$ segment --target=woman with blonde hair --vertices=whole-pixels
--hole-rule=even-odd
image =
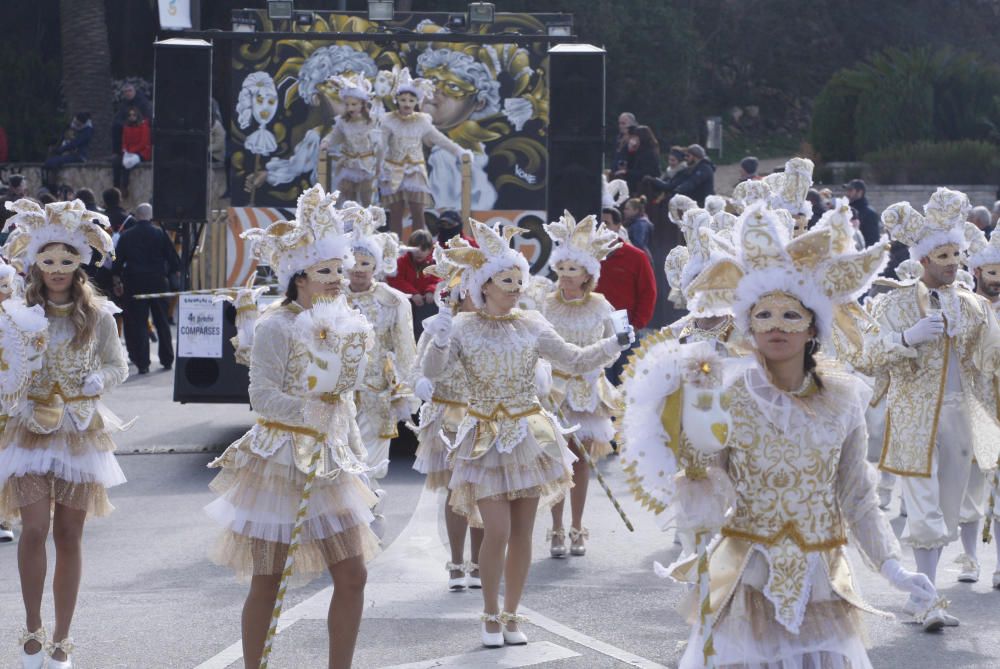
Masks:
[[[81,200],[48,204],[44,210],[29,199],[6,204],[16,214],[7,221],[11,232],[2,254],[27,269],[25,303],[43,310],[48,323],[48,340],[41,353],[40,367],[23,388],[0,439],[0,516],[21,517],[22,533],[18,549],[18,561],[26,618],[21,664],[22,668],[41,669],[48,653],[50,669],[70,669],[73,646],[69,633],[81,580],[83,527],[88,515],[103,516],[113,511],[106,490],[126,480],[115,458],[111,429],[121,427],[116,418],[99,403],[100,395],[126,379],[128,372],[113,315],[118,308],[94,294],[82,266],[95,250],[101,256],[112,253],[113,243],[105,229],[107,218],[87,210]],[[51,643],[47,643],[40,612],[46,573],[46,541],[51,526],[57,554],[52,588],[56,620]]]

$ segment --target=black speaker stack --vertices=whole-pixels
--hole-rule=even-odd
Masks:
[[[209,142],[211,122],[212,45],[202,40],[174,38],[156,42],[154,46],[153,191],[153,207],[156,220],[166,223],[202,222],[208,219],[208,206],[210,163]]]
[[[223,306],[222,348],[223,354],[221,358],[197,358],[177,357],[175,368],[173,398],[174,402],[217,403],[249,403],[249,368],[236,363],[234,347],[229,342],[238,332],[235,324],[236,310],[232,303],[225,302]]]
[[[550,98],[547,175],[547,221],[556,221],[566,209],[577,218],[592,214],[599,216],[601,211],[605,116],[605,50],[586,44],[561,44],[548,49]]]

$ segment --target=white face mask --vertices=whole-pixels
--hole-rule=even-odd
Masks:
[[[277,107],[277,93],[267,88],[261,87],[254,92],[252,103],[252,113],[255,120],[261,125],[266,125],[273,120]]]
[[[785,293],[778,292],[765,295],[751,308],[750,323],[750,328],[752,332],[760,334],[775,330],[786,333],[798,333],[805,332],[812,324],[812,318],[809,312],[799,300]]]

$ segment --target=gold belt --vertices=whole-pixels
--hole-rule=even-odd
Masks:
[[[384,162],[392,165],[399,165],[403,166],[408,165],[419,165],[424,164],[423,161],[418,161],[405,157],[403,161],[398,161],[387,159],[384,160]]]
[[[553,377],[567,380],[576,379],[583,379],[584,377],[580,375],[575,375],[569,374],[553,369],[552,372]]]
[[[276,421],[267,420],[263,418],[258,418],[257,423],[265,428],[272,429],[277,429],[287,431],[295,434],[299,434],[310,437],[317,441],[324,440],[326,435],[320,432],[307,427],[287,424]]]
[[[101,395],[87,396],[64,396],[59,392],[54,392],[46,396],[27,395],[27,399],[33,402],[50,405],[55,403],[55,398],[58,397],[63,403],[76,402],[88,400],[98,400]]]
[[[344,151],[341,155],[347,158],[359,158],[374,157],[375,153],[370,151],[362,153],[355,153]]]
[[[468,408],[468,403],[466,402],[457,401],[444,399],[437,396],[432,396],[431,401],[434,403],[440,404],[448,406],[452,406],[464,408]]]
[[[540,406],[536,405],[524,411],[516,413],[510,413],[501,402],[490,414],[484,414],[471,408],[468,409],[469,415],[481,420],[493,421],[500,417],[501,413],[511,419],[517,419],[540,413],[542,410]]]

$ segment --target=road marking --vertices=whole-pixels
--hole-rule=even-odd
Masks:
[[[451,668],[472,669],[493,669],[506,668],[510,669],[535,665],[580,656],[580,654],[551,642],[543,641],[522,646],[508,646],[496,649],[489,649],[417,662],[387,666],[382,669],[447,669]]]
[[[424,489],[407,525],[390,546],[369,565],[364,619],[416,619],[477,621],[482,605],[480,592],[475,590],[458,593],[445,592],[442,567],[447,560],[447,552],[438,531],[438,517],[445,494]],[[555,635],[639,669],[669,669],[665,666],[584,634],[537,612],[523,607],[521,612],[530,618],[531,623]],[[278,625],[279,633],[300,620],[326,620],[333,586],[326,588],[284,613]],[[194,669],[225,669],[242,657],[241,643],[237,642]],[[477,665],[457,664],[434,664],[451,658],[440,658],[402,667],[468,667]],[[489,664],[484,667],[526,666]],[[527,644],[531,647],[542,644]]]

